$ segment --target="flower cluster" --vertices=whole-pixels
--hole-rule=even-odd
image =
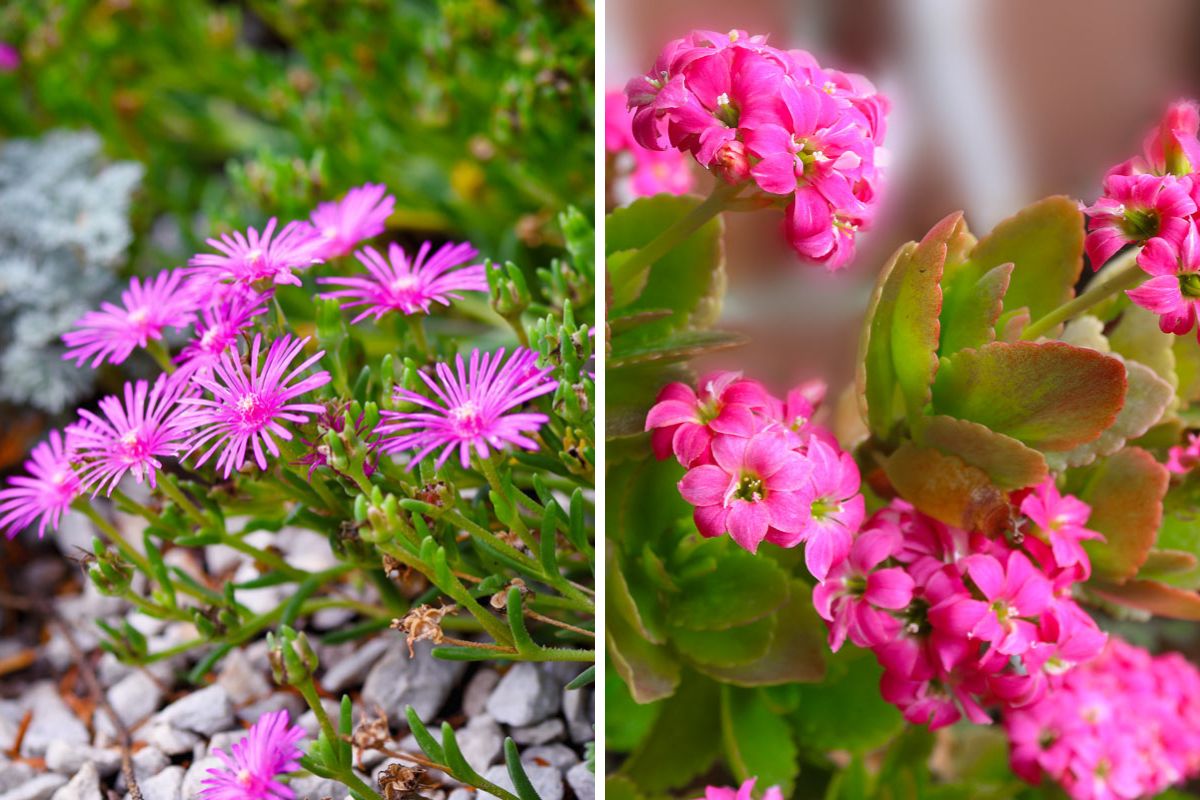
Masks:
[[[223,765],[207,770],[209,776],[201,781],[203,788],[197,796],[203,800],[288,800],[296,795],[294,791],[278,780],[279,776],[301,769],[299,761],[302,754],[299,744],[307,735],[303,728],[290,724],[288,710],[282,710],[262,715],[244,737],[232,745],[228,753],[218,747],[214,752]]]
[[[628,174],[628,188],[621,193],[635,198],[663,193],[679,195],[689,193],[693,187],[693,179],[685,154],[675,149],[660,150],[644,148],[634,139],[632,127],[632,117],[627,111],[624,92],[615,91],[606,93],[605,122],[605,151],[613,160],[618,173]]]
[[[1197,232],[1197,213],[1200,208],[1200,106],[1191,101],[1174,102],[1161,122],[1146,138],[1142,154],[1112,168],[1104,179],[1101,198],[1085,210],[1089,217],[1089,232],[1084,243],[1091,263],[1097,270],[1127,245],[1135,245],[1137,266],[1151,277],[1140,286],[1127,292],[1132,301],[1158,315],[1162,331],[1179,335],[1195,330],[1200,299],[1200,236]]]
[[[1014,500],[1018,501],[1023,520],[1008,538],[993,538],[944,525],[898,500],[871,516],[854,542],[848,559],[814,590],[815,608],[830,625],[830,645],[835,651],[848,639],[857,646],[872,649],[885,671],[880,685],[884,698],[902,710],[907,720],[936,729],[964,717],[981,725],[992,721],[985,707],[1020,708],[1040,700],[1067,670],[1098,655],[1106,637],[1071,597],[1071,586],[1090,575],[1090,562],[1080,542],[1099,536],[1085,527],[1091,509],[1074,497],[1061,495],[1050,480]]]
[[[1177,653],[1155,656],[1114,637],[1097,658],[1062,676],[1055,690],[1034,703],[1007,711],[1003,722],[1010,742],[1010,761],[1014,772],[1036,785],[1046,775],[1058,783],[1073,800],[1151,797],[1200,773],[1200,672]]]
[[[297,438],[292,429],[317,417],[327,430],[342,431],[344,420],[329,421],[333,404],[303,400],[333,379],[319,365],[324,352],[305,352],[310,341],[259,323],[278,284],[299,284],[295,271],[348,252],[363,238],[381,232],[395,202],[381,186],[369,184],[349,192],[341,202],[321,204],[308,221],[289,222],[277,233],[274,219],[263,230],[232,234],[208,242],[221,253],[195,256],[186,270],[166,270],[144,281],[134,278],[120,300],[85,315],[63,338],[69,348],[65,357],[82,365],[121,364],[139,348],[149,349],[166,371],[153,381],[128,381],[120,393],[100,399],[97,410],[80,409],[77,420],[34,449],[25,475],[12,478],[0,492],[0,528],[10,537],[36,522],[40,535],[59,524],[63,512],[87,492],[111,494],[126,475],[155,487],[165,459],[189,460],[197,469],[213,459],[216,471],[227,480],[252,460],[261,471],[282,454],[280,444]],[[533,351],[520,349],[505,362],[504,352],[471,355],[469,370],[459,356],[456,374],[446,364],[437,364],[438,382],[421,373],[437,400],[400,388],[395,401],[424,407],[421,412],[385,412],[382,425],[357,432],[387,453],[416,450],[413,464],[440,447],[439,466],[456,447],[465,466],[472,450],[482,458],[507,445],[536,449],[533,437],[548,417],[535,412],[508,412],[558,387]],[[323,281],[347,288],[325,295],[367,307],[352,323],[390,313],[428,314],[433,303],[447,305],[466,291],[488,291],[483,265],[467,265],[478,254],[470,244],[447,244],[432,253],[427,241],[411,261],[397,244],[389,249],[390,265],[370,246],[354,254],[370,270],[371,278],[328,278]],[[291,463],[317,468],[330,465],[319,443],[303,441],[312,451]],[[163,339],[167,328],[194,330],[173,359]]]
[[[806,384],[792,390],[783,401],[770,395],[765,387],[734,372],[718,372],[701,379],[699,392],[679,382],[663,388],[646,421],[656,454],[661,460],[672,453],[688,471],[678,486],[683,497],[695,507],[694,517],[699,533],[710,538],[727,533],[742,547],[754,553],[764,540],[788,549],[804,542],[807,567],[821,581],[848,556],[852,540],[865,514],[858,469],[850,455],[841,451],[831,434],[811,419],[824,394],[824,384]]]
[[[823,68],[807,51],[775,49],[762,37],[735,30],[725,34],[701,30],[667,44],[648,74],[633,79],[625,87],[629,108],[634,110],[633,137],[643,147],[655,150],[677,149],[690,152],[698,162],[732,185],[750,182],[769,197],[786,202],[785,234],[799,256],[837,270],[852,259],[856,233],[872,221],[882,186],[882,153],[888,102],[864,77]]]

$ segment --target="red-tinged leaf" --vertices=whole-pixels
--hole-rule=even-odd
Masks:
[[[1090,349],[1054,342],[994,342],[975,349],[964,350],[944,359],[933,388],[934,412],[972,421],[1043,451],[1067,450],[1097,438],[1116,418],[1123,404],[1126,388],[1125,368],[1119,360]]]
[[[927,418],[919,431],[918,442],[935,448],[946,454],[956,456],[966,463],[983,471],[998,488],[1010,491],[1038,484],[1046,478],[1048,470],[1045,458],[1041,453],[1010,437],[996,432],[980,424],[942,415]]]
[[[671,696],[679,684],[681,673],[679,664],[667,648],[653,644],[640,635],[618,612],[606,616],[606,637],[609,655],[615,668],[628,687],[633,698],[639,703],[649,703]]]
[[[1088,473],[1087,482],[1078,497],[1092,507],[1087,527],[1104,535],[1105,541],[1088,541],[1084,543],[1090,557],[1094,575],[1100,579],[1118,582],[1136,575],[1154,545],[1162,519],[1162,502],[1169,484],[1169,473],[1150,453],[1139,448],[1129,447],[1097,463]]]
[[[885,469],[889,480],[899,495],[926,514],[948,524],[968,530],[979,530],[989,535],[999,533],[1009,521],[1009,506],[1005,494],[990,481],[986,473],[954,456],[946,455],[935,449],[923,447],[906,441],[886,460]]]
[[[1091,587],[1095,593],[1117,604],[1151,613],[1158,616],[1191,621],[1200,621],[1200,596],[1197,592],[1173,587],[1149,580],[1133,580],[1120,584],[1097,584]]]
[[[971,264],[982,272],[1006,263],[1012,263],[1014,267],[1004,302],[1005,312],[1028,307],[1032,319],[1036,320],[1074,296],[1074,287],[1079,278],[1083,265],[1084,219],[1076,201],[1064,196],[1052,196],[1035,203],[1002,222],[989,234],[979,241],[970,258]]]
[[[1143,578],[1156,578],[1160,576],[1170,576],[1189,572],[1195,569],[1200,563],[1195,554],[1179,550],[1153,548],[1149,552],[1139,572],[1139,576]]]
[[[899,283],[891,280],[891,274],[904,271],[918,245],[911,242],[900,247],[885,264],[878,275],[876,285],[869,302],[859,343],[856,379],[860,412],[872,433],[884,439],[889,438],[894,421],[900,416],[895,366],[892,357],[892,331]]]

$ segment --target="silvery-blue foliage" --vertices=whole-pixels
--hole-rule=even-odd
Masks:
[[[64,349],[59,337],[82,315],[115,290],[118,270],[134,237],[129,222],[130,199],[143,177],[142,165],[131,162],[105,164],[100,157],[100,139],[91,132],[54,131],[36,140],[15,140],[0,146],[0,400],[30,405],[56,413],[88,393],[93,374],[61,360]]]

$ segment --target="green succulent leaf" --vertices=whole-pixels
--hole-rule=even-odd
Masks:
[[[1121,584],[1097,584],[1091,588],[1099,595],[1117,604],[1147,612],[1158,616],[1189,621],[1200,621],[1200,595],[1195,591],[1169,586],[1159,582],[1147,580],[1131,580]]]
[[[680,581],[680,592],[671,598],[667,618],[670,625],[695,631],[719,631],[745,625],[768,616],[786,603],[789,597],[787,573],[771,560],[750,554],[723,540],[709,540],[700,547],[716,556],[716,569]]]
[[[711,353],[743,346],[750,340],[742,334],[722,331],[702,330],[677,331],[648,341],[636,330],[614,338],[611,352],[606,362],[606,368],[612,370],[644,364],[670,364],[695,358]]]
[[[629,779],[646,794],[657,794],[684,786],[697,776],[707,771],[720,752],[720,692],[717,684],[693,673],[686,673],[675,696],[663,703],[657,719],[638,747],[622,765],[618,774]]]
[[[678,652],[691,661],[703,666],[724,667],[734,667],[751,663],[762,657],[770,647],[777,623],[774,617],[768,617],[747,624],[719,631],[696,631],[683,628],[674,628],[671,632],[671,640]]]
[[[642,636],[617,612],[606,616],[606,639],[608,646],[608,653],[617,672],[627,685],[634,700],[640,703],[649,703],[669,697],[675,692],[680,680],[680,664],[666,647],[653,644]]]
[[[932,391],[934,412],[976,422],[1042,451],[1068,450],[1094,440],[1114,422],[1124,402],[1126,388],[1125,369],[1119,360],[1090,349],[1057,342],[994,342],[975,349],[963,350],[943,360]]]
[[[755,777],[765,786],[780,786],[785,797],[791,796],[799,769],[798,752],[792,729],[785,718],[778,715],[765,700],[761,690],[739,688],[726,685],[721,687],[721,737],[726,760],[738,783]]]
[[[1048,473],[1046,459],[1042,454],[1019,441],[974,422],[943,415],[928,417],[919,430],[917,439],[921,444],[938,449],[942,453],[960,458],[963,462],[984,472],[996,487],[1006,490],[1014,490],[1034,485],[1044,480]]]
[[[995,535],[1007,524],[1010,509],[1004,492],[996,486],[984,471],[963,461],[960,457],[946,454],[937,449],[905,442],[885,461],[884,470],[891,484],[900,495],[924,513],[947,524],[969,530],[978,530]]]
[[[828,673],[824,682],[799,687],[799,703],[791,718],[800,739],[805,745],[821,751],[840,750],[862,753],[882,747],[904,728],[904,720],[899,711],[880,697],[878,688],[882,671],[871,654],[848,646],[828,659]]]
[[[1130,447],[1100,461],[1086,473],[1086,482],[1078,493],[1079,498],[1092,507],[1087,527],[1104,535],[1105,541],[1085,541],[1084,545],[1090,557],[1094,575],[1102,580],[1119,581],[1135,576],[1154,545],[1162,519],[1162,503],[1169,484],[1169,473],[1150,453],[1139,448]]]
[[[943,282],[944,301],[941,316],[941,332],[938,355],[946,356],[963,349],[979,347],[996,339],[995,326],[1000,316],[1013,269],[1013,264],[1000,264],[977,277],[975,269],[964,269],[946,277]]]
[[[918,245],[910,242],[898,249],[880,271],[874,290],[869,302],[859,343],[856,382],[860,414],[872,433],[883,439],[889,439],[895,420],[903,415],[903,405],[899,397],[896,370],[892,356],[892,335],[898,291],[898,280],[892,280],[893,275],[904,275]]]

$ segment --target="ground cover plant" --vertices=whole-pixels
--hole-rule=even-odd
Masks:
[[[834,272],[845,267],[880,205],[888,102],[865,78],[821,66],[811,55],[742,31],[697,31],[667,44],[651,70],[626,85],[629,128],[609,133],[614,153],[638,149],[688,155],[712,175],[708,197],[674,194],[682,180],[638,181],[637,172],[652,156],[629,157],[632,200],[608,215],[607,598],[609,792],[626,799],[672,793],[711,798],[1150,797],[1194,779],[1200,766],[1200,671],[1183,655],[1162,650],[1164,620],[1200,620],[1195,520],[1196,329],[1198,105],[1178,101],[1147,137],[1140,155],[1110,169],[1094,203],[1050,196],[977,236],[961,213],[950,214],[883,264],[862,325],[855,386],[829,387],[814,374],[792,388],[767,386],[736,367],[695,375],[687,361],[746,343],[740,335],[713,329],[726,281],[722,214],[783,212],[782,232],[801,259]]]

